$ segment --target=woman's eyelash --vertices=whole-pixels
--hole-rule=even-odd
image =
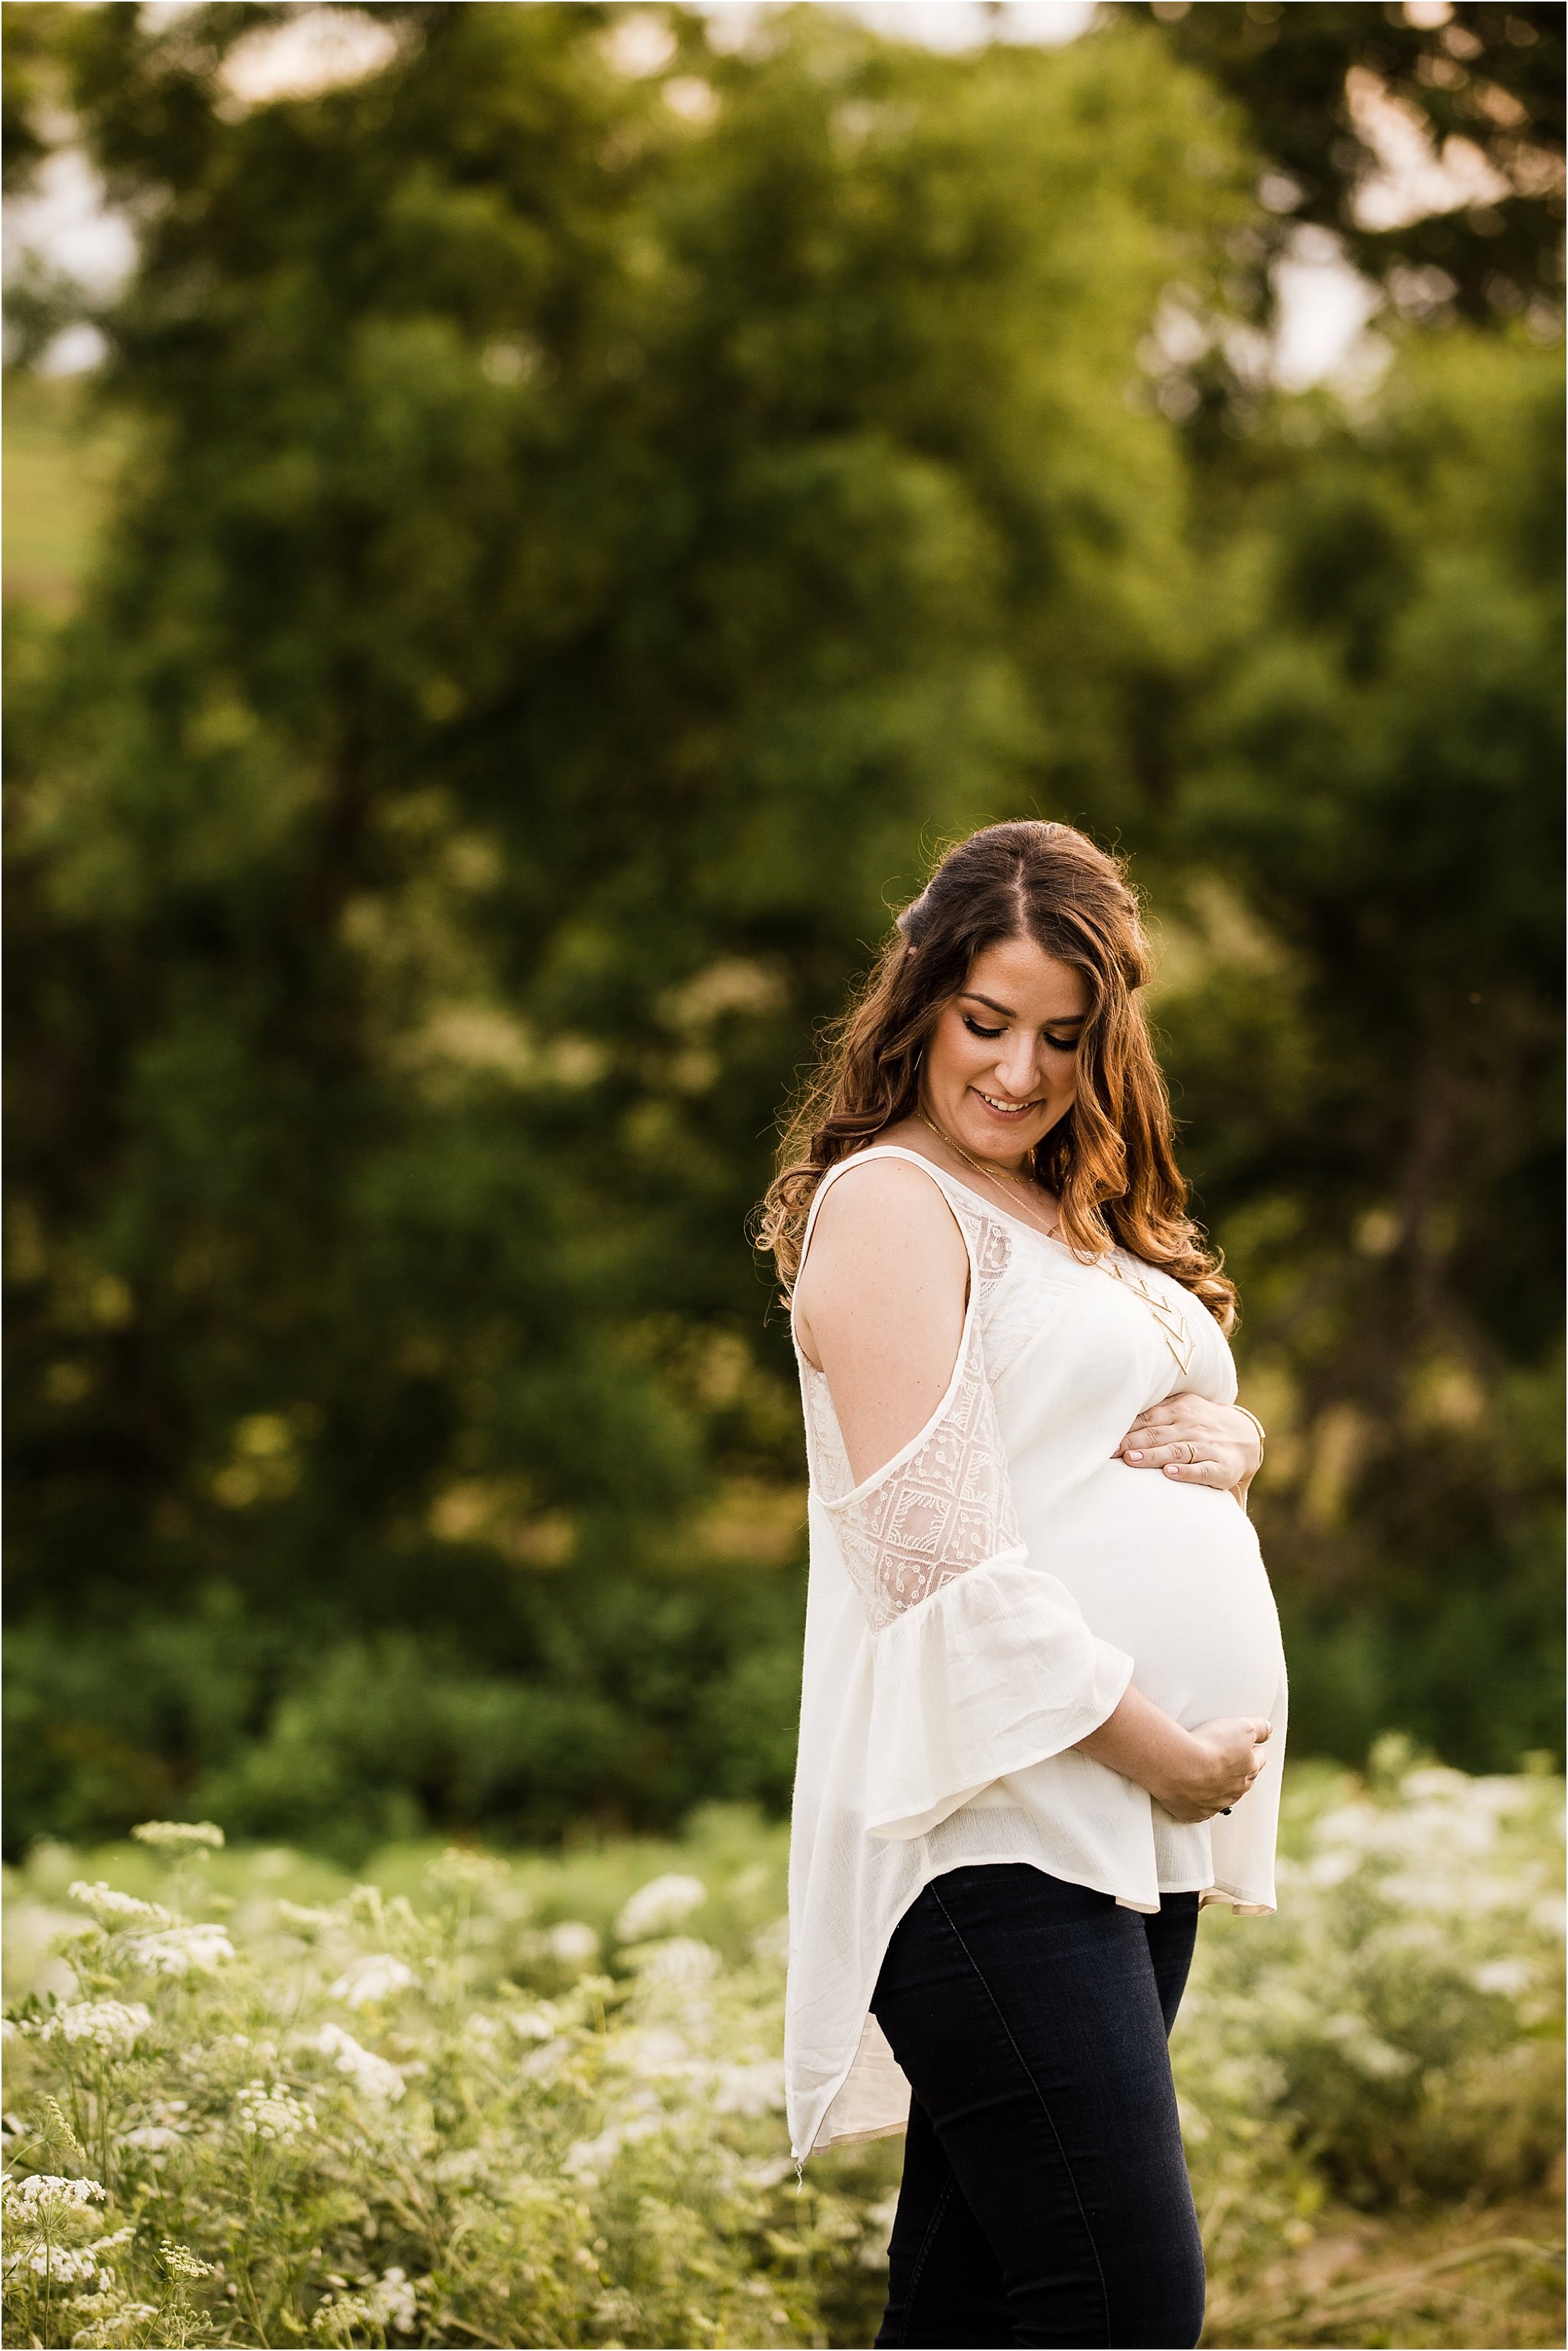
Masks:
[[[971,1033],[982,1039],[993,1040],[1004,1033],[1001,1028],[987,1028],[969,1016],[965,1015],[963,1023]],[[1048,1036],[1045,1040],[1053,1050],[1066,1053],[1074,1052],[1078,1041],[1076,1038],[1061,1039]]]

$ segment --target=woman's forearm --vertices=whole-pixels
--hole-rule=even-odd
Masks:
[[[1143,1788],[1177,1822],[1197,1823],[1230,1808],[1249,1787],[1264,1765],[1262,1749],[1270,1736],[1270,1725],[1260,1717],[1218,1718],[1191,1732],[1131,1685],[1110,1716],[1093,1731],[1077,1743],[1078,1750]]]
[[[1112,1714],[1076,1745],[1080,1750],[1145,1789],[1157,1799],[1176,1786],[1191,1767],[1195,1742],[1190,1735],[1175,1719],[1130,1684]]]

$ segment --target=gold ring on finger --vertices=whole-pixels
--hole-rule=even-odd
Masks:
[[[1186,1441],[1186,1457],[1188,1466],[1193,1466],[1196,1462],[1196,1454],[1194,1447],[1190,1441]]]

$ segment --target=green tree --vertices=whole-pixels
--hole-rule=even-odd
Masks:
[[[697,21],[670,13],[668,55],[649,72],[612,7],[379,7],[398,54],[353,88],[245,109],[224,78],[227,53],[287,12],[217,5],[150,30],[133,7],[73,10],[61,35],[90,152],[142,230],[141,268],[108,314],[109,392],[136,436],[116,524],[81,617],[24,660],[16,691],[12,947],[20,971],[13,1092],[14,1798],[16,1829],[79,1829],[193,1800],[237,1828],[360,1838],[434,1819],[542,1834],[573,1815],[658,1817],[719,1788],[779,1796],[789,1777],[799,1604],[798,1438],[783,1343],[741,1238],[781,1086],[935,833],[1040,803],[1126,831],[1157,820],[1169,713],[1195,650],[1183,452],[1164,421],[1126,398],[1137,340],[1171,270],[1207,285],[1251,173],[1220,105],[1141,29],[1059,51],[938,59],[800,9],[754,54],[714,56]]]
[[[1243,1284],[1250,1375],[1266,1385],[1281,1438],[1259,1499],[1291,1621],[1293,1671],[1315,1737],[1354,1754],[1385,1720],[1491,1768],[1555,1739],[1560,1700],[1560,1505],[1555,1465],[1559,1348],[1559,1034],[1562,441],[1559,364],[1511,338],[1443,335],[1408,351],[1374,414],[1356,424],[1312,404],[1293,407],[1248,451],[1248,492],[1218,536],[1213,573],[1219,620],[1178,757],[1188,919],[1163,1002],[1198,1182]]]
[[[1543,319],[1561,312],[1564,136],[1564,10],[1552,0],[1464,0],[1440,9],[1364,5],[1364,0],[1132,0],[1133,9],[1160,21],[1176,55],[1201,70],[1244,110],[1253,140],[1272,168],[1268,193],[1279,226],[1260,240],[1268,256],[1291,220],[1334,231],[1359,267],[1392,287],[1396,301],[1427,315],[1449,303],[1482,321],[1534,308]],[[1358,91],[1401,110],[1440,153],[1451,140],[1489,166],[1499,193],[1390,226],[1373,225],[1357,202],[1381,166],[1365,113],[1354,103]]]

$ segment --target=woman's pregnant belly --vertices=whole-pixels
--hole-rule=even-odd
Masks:
[[[1032,1560],[1053,1573],[1073,1593],[1092,1630],[1134,1656],[1135,1686],[1189,1729],[1221,1715],[1269,1715],[1279,1689],[1283,1657],[1277,1612],[1253,1528],[1233,1497],[1111,1460],[1071,1493],[1050,1505],[1047,1527],[1023,1528]]]

